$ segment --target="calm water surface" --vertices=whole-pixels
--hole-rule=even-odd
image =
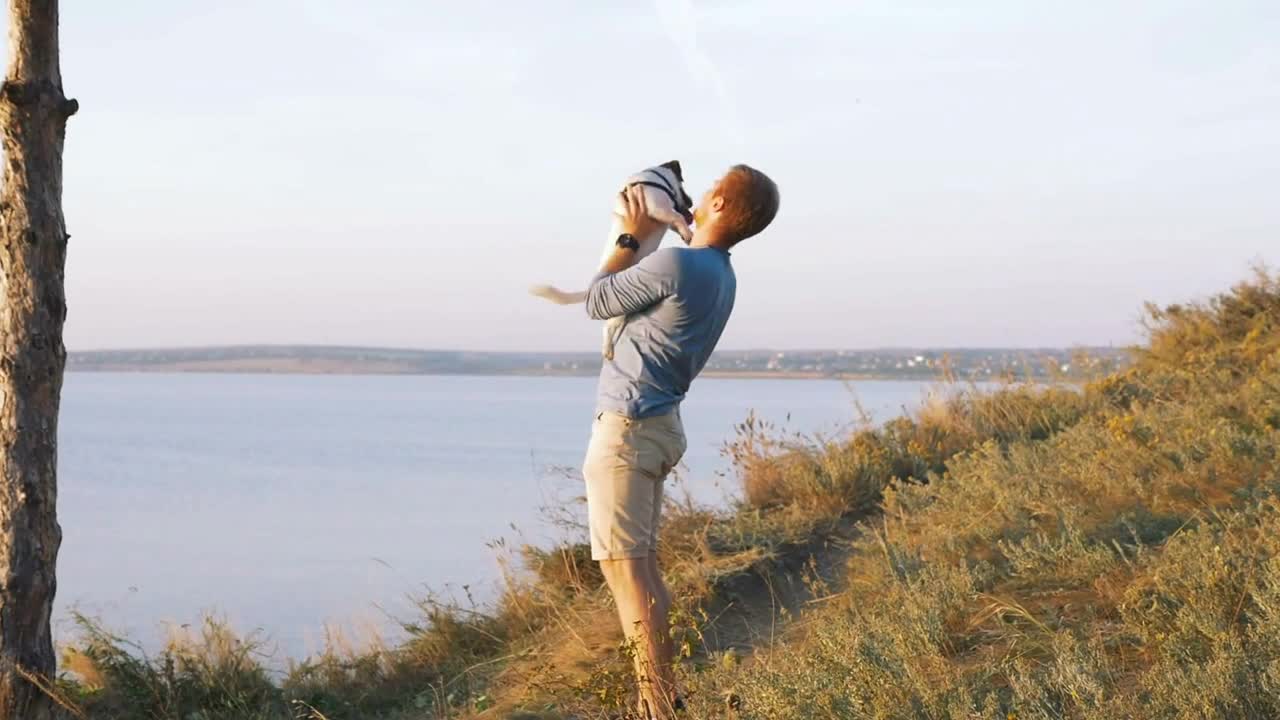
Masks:
[[[565,468],[576,472],[588,439],[595,381],[591,378],[68,373],[61,420],[59,514],[65,535],[58,567],[57,628],[65,637],[71,608],[102,618],[109,627],[154,646],[166,623],[195,623],[204,611],[216,611],[241,631],[262,630],[283,657],[319,650],[325,625],[389,627],[388,617],[412,617],[408,598],[431,591],[458,596],[466,584],[480,600],[491,596],[499,570],[491,541],[547,543],[563,533],[546,520],[545,507],[561,507],[578,514],[581,488]],[[702,502],[724,503],[735,491],[720,449],[749,411],[796,431],[836,433],[852,425],[856,401],[881,421],[919,403],[928,387],[919,382],[703,379],[697,381],[682,411],[690,445],[682,472],[685,489]]]

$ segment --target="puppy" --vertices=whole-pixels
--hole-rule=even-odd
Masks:
[[[623,188],[641,185],[646,198],[649,216],[661,224],[646,237],[636,237],[640,247],[634,254],[633,262],[638,262],[658,248],[668,226],[676,231],[687,245],[691,240],[692,202],[684,187],[681,167],[679,161],[671,161],[658,166],[649,168],[628,178]],[[560,304],[576,304],[586,301],[586,291],[566,292],[549,285],[538,285],[529,289],[532,294]],[[622,232],[620,216],[625,210],[622,197],[616,197],[612,222],[600,266],[601,271],[616,249],[616,240]],[[607,320],[603,331],[602,354],[606,359],[612,359],[614,343],[627,319],[619,317]]]

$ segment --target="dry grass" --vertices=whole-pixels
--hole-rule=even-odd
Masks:
[[[1074,402],[1041,401],[997,392],[954,414],[934,406],[904,428],[940,427],[940,448],[961,436],[976,441],[943,459],[945,467],[926,484],[896,483],[885,490],[880,528],[857,544],[849,560],[850,587],[841,600],[816,612],[804,637],[760,655],[744,673],[709,673],[702,678],[706,699],[728,690],[740,699],[736,718],[797,718],[1267,718],[1280,716],[1280,384],[1280,283],[1264,275],[1204,305],[1151,311],[1151,339],[1130,367],[1089,384]],[[699,717],[722,717],[721,705],[712,700],[698,707]]]
[[[1012,383],[991,391],[957,384],[914,414],[827,440],[786,435],[749,417],[726,449],[744,486],[742,503],[720,512],[682,502],[669,505],[660,555],[678,597],[676,626],[693,718],[1280,718],[1280,282],[1264,274],[1203,305],[1150,310],[1150,340],[1129,365],[1076,388]],[[345,648],[340,644],[294,668],[282,685],[269,684],[255,657],[255,645],[213,625],[152,659],[92,626],[63,665],[79,679],[63,685],[96,718],[439,718],[452,717],[615,718],[629,701],[627,659],[601,579],[582,542],[552,548],[524,548],[497,606],[485,610],[426,602],[402,645]]]

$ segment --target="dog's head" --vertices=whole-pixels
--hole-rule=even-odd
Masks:
[[[676,192],[676,205],[675,210],[689,223],[693,223],[692,207],[694,203],[685,190],[681,166],[677,159],[658,165],[658,172],[669,175]]]

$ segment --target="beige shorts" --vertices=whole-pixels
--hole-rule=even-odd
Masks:
[[[687,445],[678,410],[665,415],[634,420],[619,414],[607,412],[597,414],[583,467],[588,507],[588,520],[593,560],[642,558],[657,549],[657,536],[665,478],[685,452]]]

